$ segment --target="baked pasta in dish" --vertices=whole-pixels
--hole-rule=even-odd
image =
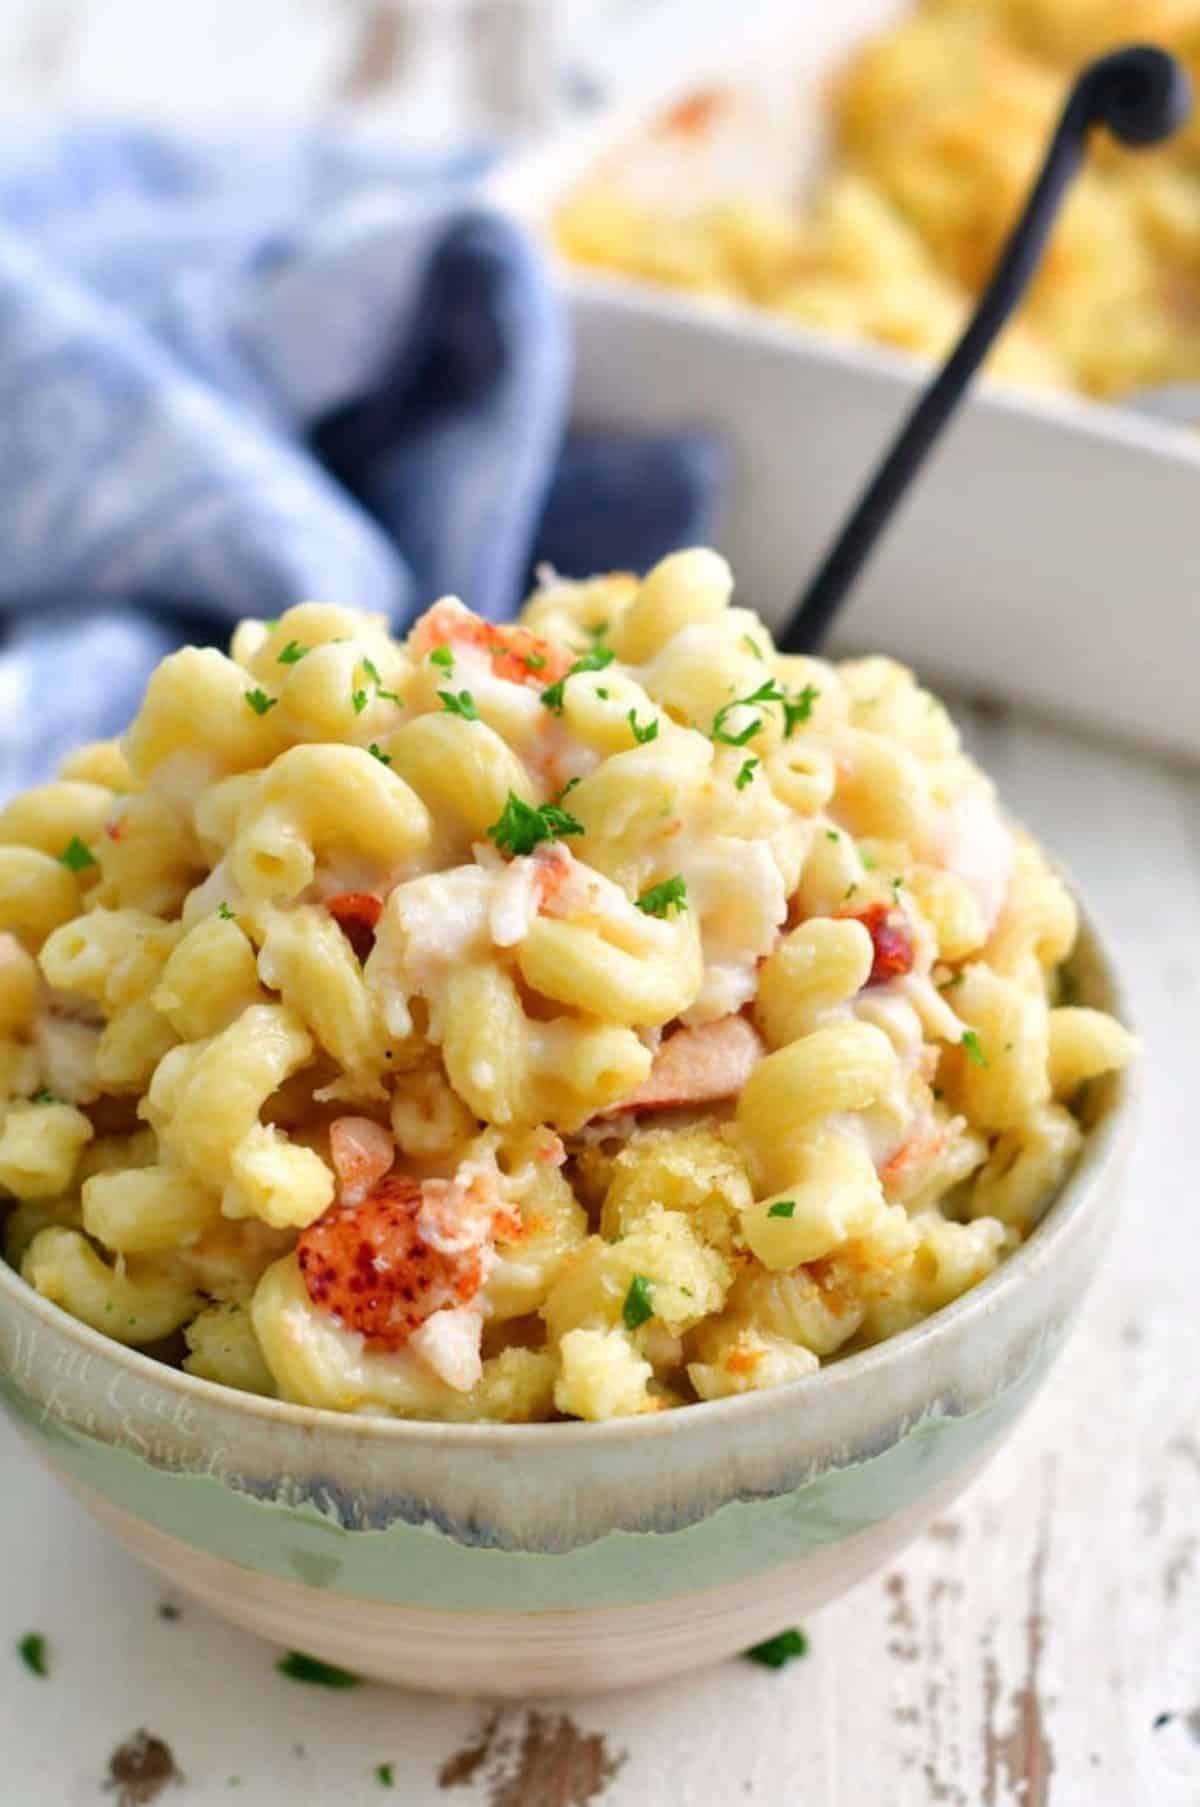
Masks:
[[[1109,1015],[1067,1001],[1061,974],[1077,933],[1073,901],[1029,838],[1009,828],[940,703],[886,658],[834,664],[778,654],[718,555],[698,549],[669,556],[644,578],[544,579],[517,625],[492,626],[445,598],[398,644],[381,620],[315,603],[239,627],[230,654],[187,648],[164,660],[123,743],[86,747],[50,782],[0,811],[0,1170],[7,1256],[35,1289],[96,1329],[226,1385],[337,1410],[459,1420],[610,1419],[773,1386],[911,1326],[983,1279],[1032,1228],[1081,1146],[1080,1088],[1129,1060],[1132,1039]]]
[[[1130,40],[1162,43],[1200,79],[1200,0],[918,0],[910,12],[859,48],[832,87],[827,164],[805,199],[753,184],[749,170],[772,162],[769,133],[800,132],[795,118],[768,126],[752,95],[723,90],[694,95],[662,122],[655,139],[624,151],[581,184],[558,214],[555,236],[570,259],[702,295],[744,300],[824,333],[873,340],[934,359],[949,352],[1020,210],[1073,77],[1085,61]],[[1029,387],[1066,388],[1107,399],[1146,386],[1200,378],[1200,126],[1195,121],[1162,150],[1131,156],[1101,136],[1073,187],[1032,291],[988,364],[994,376]],[[763,155],[752,165],[743,147],[719,193],[700,193],[724,133],[762,134]],[[679,180],[665,184],[655,163],[673,146],[685,157]]]

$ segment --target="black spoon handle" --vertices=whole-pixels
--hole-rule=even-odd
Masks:
[[[1083,158],[1091,128],[1102,123],[1127,147],[1155,145],[1176,131],[1191,111],[1191,84],[1183,67],[1165,51],[1152,46],[1132,46],[1111,53],[1090,64],[1076,80],[1054,133],[1042,168],[971,320],[947,360],[913,408],[830,549],[777,641],[785,652],[813,651],[819,646],[845,596],[940,433],[948,423],[972,379],[1034,275],[1059,208]]]

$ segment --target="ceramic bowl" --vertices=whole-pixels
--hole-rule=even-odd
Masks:
[[[1028,1242],[990,1279],[918,1327],[779,1389],[628,1421],[520,1426],[447,1426],[341,1415],[248,1396],[188,1376],[114,1344],[37,1295],[0,1262],[0,1395],[37,1455],[129,1549],[217,1613],[254,1632],[364,1674],[429,1690],[496,1695],[584,1692],[651,1681],[722,1658],[772,1635],[867,1576],[939,1515],[993,1452],[1040,1384],[1062,1343],[1109,1235],[1135,1101],[1125,1078],[1094,1097],[1094,1120],[1077,1168]],[[1085,999],[1128,1017],[1111,964],[1090,929],[1076,958]]]

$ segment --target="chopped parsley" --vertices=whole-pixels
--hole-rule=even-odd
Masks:
[[[985,1068],[990,1065],[982,1049],[978,1034],[975,1030],[965,1030],[961,1038],[960,1044],[970,1061],[977,1066]]]
[[[761,715],[755,718],[736,735],[725,728],[724,723],[731,712],[738,707],[756,700],[760,693],[756,692],[754,697],[734,700],[720,708],[714,717],[711,730],[711,737],[722,744],[742,748],[763,729],[764,723]]]
[[[510,790],[502,815],[486,831],[489,839],[501,850],[516,856],[529,854],[540,842],[553,840],[569,835],[585,833],[583,825],[557,804],[549,803],[536,808],[525,803]]]
[[[246,703],[258,716],[265,716],[277,703],[278,699],[270,697],[261,688],[257,687],[244,693]]]
[[[32,1095],[31,1102],[38,1105],[47,1105],[61,1102],[48,1087],[42,1087]]]
[[[294,640],[290,640],[278,655],[277,662],[283,665],[291,665],[299,662],[311,649]]]
[[[234,911],[231,909],[227,902],[223,901],[218,905],[217,914],[221,920],[232,921],[236,920]]]
[[[399,705],[402,701],[401,697],[393,690],[383,688],[381,676],[378,669],[371,659],[364,657],[361,661],[361,665],[369,680],[374,686],[377,698],[392,701]],[[355,702],[356,712],[360,712],[360,706]]]
[[[597,687],[596,694],[602,700],[609,701],[611,693],[607,687]]]
[[[348,1671],[297,1651],[291,1651],[276,1664],[277,1671],[288,1679],[338,1690],[348,1690],[361,1684],[361,1678]]]
[[[652,1299],[653,1282],[645,1276],[635,1275],[631,1281],[623,1304],[622,1315],[626,1328],[633,1332],[655,1315]]]
[[[860,850],[860,856],[863,867],[868,871],[877,869],[877,861],[871,853],[865,850]]]
[[[760,762],[756,757],[748,757],[740,768],[735,779],[735,789],[741,791],[752,781],[754,774]]]
[[[581,776],[577,775],[567,781],[560,792],[557,802],[561,803],[564,798],[575,788],[581,783]]]
[[[436,646],[430,653],[429,658],[432,663],[449,671],[453,669],[454,657],[451,647],[445,645]]]
[[[627,717],[631,730],[637,743],[644,744],[654,741],[657,737],[659,732],[659,721],[655,718],[645,725],[639,724],[635,709],[631,708]]]
[[[604,619],[595,625],[590,627],[586,631],[593,640],[602,640],[609,630],[610,624],[609,619]]]
[[[38,1677],[45,1678],[49,1673],[46,1640],[43,1634],[31,1631],[21,1639],[17,1647],[21,1659],[29,1671]]]
[[[761,648],[755,640],[749,635],[742,636],[741,644],[747,648],[752,655],[761,661],[765,656]]]
[[[771,1669],[777,1670],[783,1668],[790,1662],[806,1655],[809,1647],[805,1634],[797,1628],[791,1628],[743,1652],[746,1659]]]
[[[790,738],[796,727],[810,719],[813,707],[820,694],[819,690],[811,685],[807,685],[793,697],[782,699],[785,738]]]
[[[351,691],[351,702],[356,715],[361,714],[366,707],[369,699],[365,689],[358,688]]]
[[[391,756],[384,753],[380,748],[376,742],[372,741],[368,748],[369,754],[385,766],[390,766],[392,762]]]
[[[769,1207],[767,1214],[768,1218],[791,1219],[795,1212],[795,1201],[790,1199],[777,1201]]]
[[[97,865],[97,860],[89,847],[77,836],[72,836],[62,853],[58,856],[59,862],[73,872],[78,872]]]
[[[964,982],[965,977],[965,973],[960,970],[951,977],[939,985],[937,989],[941,992],[946,992],[953,989]]]
[[[649,889],[636,900],[637,907],[644,912],[655,917],[666,918],[673,908],[678,912],[687,909],[685,881],[681,875],[677,875]]]
[[[829,841],[835,843],[839,842],[841,837],[838,831],[831,829],[825,830],[825,838]]]
[[[849,900],[860,888],[857,882],[853,882],[848,885],[846,890],[843,894],[843,901]]]
[[[394,1764],[390,1762],[378,1764],[374,1772],[376,1780],[382,1787],[389,1788],[395,1787],[395,1775]]]
[[[571,665],[564,677],[541,692],[540,699],[544,706],[555,714],[561,714],[564,703],[565,683],[571,676],[604,669],[613,662],[615,655],[611,648],[596,644]]]
[[[455,693],[448,691],[438,691],[438,695],[446,711],[463,719],[471,721],[478,721],[479,717],[472,695],[465,689]]]
[[[789,695],[773,678],[745,697],[736,698],[718,710],[712,724],[711,737],[724,744],[743,746],[763,727],[763,714],[735,736],[724,725],[730,713],[737,708],[778,704],[783,712],[785,738],[790,738],[796,727],[810,718],[813,705],[820,693],[813,685],[807,685],[794,696]]]
[[[545,656],[537,653],[526,653],[523,661],[527,669],[532,672],[540,672],[545,669],[547,661]]]

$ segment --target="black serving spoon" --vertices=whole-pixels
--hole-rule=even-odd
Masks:
[[[862,567],[1036,271],[1059,208],[1083,160],[1092,128],[1103,124],[1125,147],[1138,148],[1158,144],[1178,130],[1191,113],[1191,83],[1184,68],[1164,50],[1144,44],[1116,50],[1086,66],[1072,89],[1050,143],[1042,169],[970,321],[947,360],[916,403],[858,500],[776,642],[782,652],[816,651]]]

